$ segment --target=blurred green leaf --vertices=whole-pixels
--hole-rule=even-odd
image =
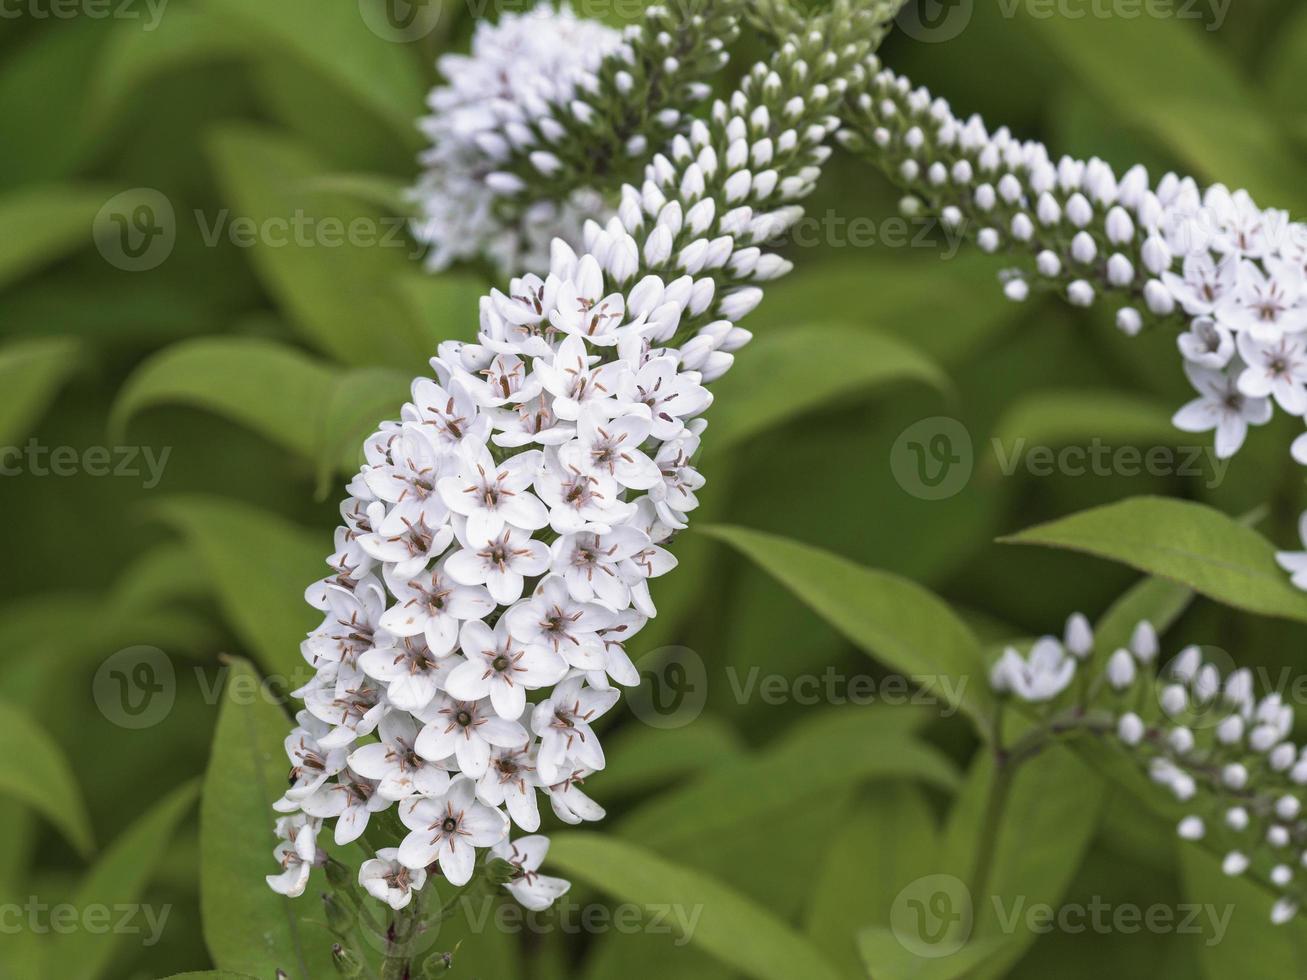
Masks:
[[[292,723],[247,661],[232,659],[209,764],[204,780],[201,807],[201,907],[205,940],[215,963],[222,969],[267,978],[284,969],[295,980],[317,980],[334,975],[328,933],[303,923],[302,917],[321,913],[306,897],[297,903],[270,890],[264,877],[277,869],[271,853],[277,842],[273,829],[276,816],[271,804],[282,795],[287,767],[283,745]]]
[[[939,846],[937,820],[922,790],[912,785],[895,783],[876,787],[875,792],[858,801],[834,839],[816,876],[804,918],[806,934],[824,951],[847,978],[862,980],[858,938],[860,930],[888,923],[894,896],[913,881],[932,872]],[[882,974],[871,969],[873,978]]]
[[[318,453],[323,410],[332,389],[335,370],[292,348],[259,338],[203,337],[169,346],[142,363],[121,387],[110,416],[111,437],[120,441],[129,421],[142,410],[162,404],[179,403],[211,411],[247,426],[291,451],[312,459]]]
[[[1102,445],[1112,448],[1131,445],[1165,446],[1177,443],[1184,436],[1171,425],[1171,410],[1152,400],[1117,391],[1103,390],[1053,390],[1037,392],[1015,401],[995,424],[991,438],[995,451],[985,462],[996,474],[1002,465],[999,448],[1007,459],[1016,459],[1024,446]]]
[[[1095,625],[1095,646],[1098,653],[1106,657],[1118,648],[1126,646],[1135,627],[1142,621],[1148,621],[1162,635],[1188,607],[1195,596],[1191,589],[1165,579],[1144,578],[1116,600]]]
[[[773,576],[865,652],[906,675],[943,702],[961,708],[983,728],[992,716],[993,697],[986,682],[987,674],[980,645],[962,621],[938,597],[910,581],[891,574],[860,566],[839,557],[777,536],[734,527],[712,526],[696,530],[730,544]]]
[[[90,247],[93,243],[92,228],[97,214],[111,195],[99,189],[74,185],[37,185],[9,192],[0,197],[0,291],[42,266],[76,250]]]
[[[409,397],[411,379],[403,372],[382,368],[360,368],[338,376],[328,395],[321,419],[320,445],[317,451],[317,490],[320,497],[325,496],[336,472],[352,475],[358,471],[362,463],[363,444],[383,420],[398,418],[401,407]]]
[[[174,974],[164,980],[256,980],[247,974],[239,974],[226,971],[205,971],[201,972],[190,972],[182,974]]]
[[[672,863],[631,844],[584,832],[568,832],[553,836],[547,863],[624,901],[646,907],[669,905],[675,913],[664,923],[717,958],[758,980],[837,980],[838,975],[821,953],[783,922],[711,878]],[[698,912],[697,923],[688,921]]]
[[[12,445],[29,432],[54,398],[58,390],[80,363],[80,344],[68,338],[51,338],[11,342],[0,347],[0,386],[6,394],[0,409],[0,445]]]
[[[909,950],[892,930],[884,927],[870,927],[857,934],[857,945],[868,976],[874,980],[957,980],[982,964],[1008,941],[1005,937],[990,937],[969,941],[956,952],[935,958],[922,957]]]
[[[722,720],[709,716],[702,716],[688,726],[669,730],[640,727],[618,733],[605,747],[608,762],[601,785],[595,784],[604,800],[636,792],[647,791],[674,780],[688,777],[739,758],[743,748],[742,738]]]
[[[713,385],[714,404],[708,415],[712,428],[711,438],[704,443],[708,457],[724,451],[794,417],[840,399],[865,394],[883,386],[906,381],[923,382],[944,391],[950,385],[945,375],[934,363],[901,341],[860,328],[841,325],[806,325],[763,336],[748,347],[748,355]],[[839,370],[832,370],[830,351],[839,351]]]
[[[945,855],[973,890],[976,855],[992,847],[992,863],[979,893],[971,895],[975,919],[975,936],[982,938],[1001,934],[1006,941],[999,952],[972,977],[1000,978],[1038,936],[1027,928],[1029,907],[1043,902],[1057,908],[1082,862],[1095,833],[1106,792],[1103,780],[1064,746],[1054,746],[1018,767],[1006,787],[996,769],[992,752],[982,749],[971,766],[964,788],[950,814],[945,837]],[[998,821],[992,825],[986,818],[991,813],[998,793]]]
[[[409,267],[409,244],[402,219],[386,215],[346,196],[311,191],[311,184],[324,169],[320,160],[298,143],[272,130],[233,125],[215,131],[208,145],[225,194],[233,203],[233,222],[245,217],[255,224],[250,256],[267,289],[274,295],[287,315],[318,348],[349,365],[414,366],[424,352],[406,305],[399,299],[395,282]]]
[[[418,66],[404,46],[391,43],[370,29],[358,3],[323,4],[314,0],[279,0],[273,5],[260,0],[202,0],[206,7],[226,19],[247,39],[253,50],[273,61],[288,57],[319,75],[324,82],[337,87],[391,126],[397,139],[415,146],[417,139],[413,120],[421,113],[426,92]]]
[[[137,902],[154,873],[171,853],[170,845],[179,825],[192,808],[199,795],[199,779],[193,779],[180,786],[158,802],[107,848],[83,879],[71,901],[76,908],[84,910],[91,906],[102,906],[111,911]],[[112,928],[102,935],[87,929],[56,935],[50,957],[51,975],[64,980],[94,980],[104,975],[126,934]],[[166,926],[166,917],[156,921],[160,931]]]
[[[732,829],[750,825],[772,814],[776,820],[799,801],[871,780],[909,779],[951,790],[960,785],[954,764],[935,748],[904,733],[901,725],[916,725],[910,712],[887,711],[839,712],[839,724],[825,724],[813,730],[800,729],[780,740],[778,745],[754,757],[726,763],[681,786],[658,795],[620,821],[616,830],[623,836],[666,850],[693,839],[730,835]]]
[[[37,723],[34,719],[14,705],[0,700],[0,739],[7,748],[0,758],[0,795],[18,799],[43,815],[85,856],[95,848],[84,801],[63,751]]]
[[[1301,207],[1307,199],[1302,189],[1299,166],[1264,107],[1264,101],[1245,81],[1211,40],[1177,17],[1027,17],[1023,19],[1034,37],[1051,47],[1067,68],[1117,112],[1150,133],[1181,158],[1198,176],[1249,189],[1266,206]]]
[[[1286,22],[1281,24],[1263,60],[1265,83],[1278,109],[1288,117],[1294,133],[1300,140],[1307,139],[1307,94],[1302,83],[1301,67],[1307,55],[1307,10],[1300,7],[1292,10],[1283,9],[1283,17]]]
[[[1251,612],[1307,622],[1307,596],[1291,586],[1288,576],[1275,562],[1275,547],[1251,529],[1214,509],[1190,502],[1152,497],[1138,497],[1089,510],[1002,538],[1003,543],[1037,545],[1074,550],[1123,563],[1145,572],[1175,581],[1222,603]]]
[[[488,291],[488,284],[471,275],[449,272],[435,275],[414,270],[398,279],[398,288],[419,328],[419,335],[425,350],[432,356],[440,343],[451,340],[474,341],[479,325],[479,301]]]
[[[150,511],[184,536],[206,568],[226,618],[267,669],[281,672],[291,679],[308,670],[298,650],[301,642],[314,624],[315,614],[303,601],[304,588],[324,574],[324,548],[317,536],[273,515],[234,501],[215,497],[175,497],[153,505]]]
[[[1203,847],[1177,840],[1174,845],[1177,850],[1185,900],[1201,907],[1204,913],[1195,926],[1203,931],[1199,957],[1204,976],[1210,980],[1223,980],[1236,976],[1243,980],[1271,980],[1298,975],[1307,953],[1307,923],[1300,916],[1285,924],[1276,925],[1271,922],[1270,913],[1274,898],[1264,887],[1247,877],[1232,877],[1221,871],[1221,859]]]

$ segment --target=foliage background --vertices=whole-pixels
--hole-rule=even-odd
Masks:
[[[341,484],[361,434],[395,411],[439,338],[472,336],[486,269],[425,276],[413,247],[207,245],[202,231],[223,216],[383,219],[414,172],[419,116],[439,51],[466,49],[474,12],[450,0],[431,35],[395,44],[368,29],[368,0],[170,0],[153,32],[126,17],[56,16],[36,0],[0,27],[0,445],[171,447],[159,485],[132,476],[3,476],[6,560],[0,568],[0,901],[171,905],[161,942],[146,948],[138,935],[0,933],[0,977],[136,978],[207,969],[227,923],[200,924],[200,879],[224,852],[201,845],[195,791],[210,755],[229,656],[248,658],[267,676],[293,671],[311,615],[300,596],[329,546]],[[772,290],[749,326],[758,337],[718,396],[723,429],[709,429],[703,519],[774,532],[916,581],[945,597],[986,643],[1056,631],[1069,610],[1101,614],[1138,573],[1077,555],[995,544],[996,537],[1097,504],[1147,494],[1192,498],[1237,516],[1270,502],[1259,530],[1288,546],[1303,498],[1282,427],[1257,432],[1216,489],[1203,478],[1001,476],[987,459],[991,435],[1046,444],[1180,445],[1167,418],[1187,395],[1170,336],[1122,339],[1105,319],[1045,299],[1015,308],[1001,300],[990,259],[941,247],[855,247],[833,239],[790,250],[799,270]],[[774,976],[790,940],[805,935],[838,977],[864,976],[853,938],[864,925],[886,925],[894,896],[917,876],[967,865],[975,821],[965,805],[986,777],[967,721],[934,708],[773,704],[735,697],[727,667],[793,678],[836,670],[884,676],[884,669],[765,573],[701,533],[677,543],[682,565],[657,594],[662,614],[632,653],[683,645],[706,664],[706,710],[687,726],[662,731],[622,708],[609,729],[610,769],[586,786],[611,812],[600,829],[719,881],[770,917],[725,941],[674,945],[666,935],[472,936],[464,946],[464,975],[510,979]],[[1184,17],[1067,17],[1080,3],[1045,19],[1043,4],[972,3],[966,29],[941,44],[892,34],[883,60],[953,101],[1067,153],[1170,167],[1252,189],[1262,201],[1302,211],[1307,12],[1290,0],[1242,0],[1215,28]],[[986,970],[997,977],[1290,976],[1307,931],[1265,928],[1266,898],[1215,881],[1203,859],[1181,859],[1170,829],[1067,754],[1042,760],[1010,805],[995,886],[1030,902],[1237,903],[1226,938],[1142,933],[1019,935]],[[977,470],[963,491],[943,501],[919,500],[896,483],[889,461],[896,438],[911,422],[943,414],[962,421],[977,449]],[[144,188],[164,193],[177,213],[177,246],[158,269],[130,273],[107,263],[92,238],[97,213],[118,194]],[[1178,621],[1167,649],[1194,638],[1295,677],[1305,628],[1197,602]],[[175,669],[172,710],[143,730],[115,725],[104,664],[120,649],[157,646]],[[885,181],[838,154],[810,212],[884,222],[898,196]],[[765,407],[767,421],[714,450],[713,437]],[[833,325],[868,354],[859,365],[824,341]],[[234,859],[260,877],[272,864],[264,849]],[[884,759],[925,746],[932,750],[896,768]],[[578,899],[605,902],[606,889],[579,885]],[[747,37],[731,70],[749,61]]]

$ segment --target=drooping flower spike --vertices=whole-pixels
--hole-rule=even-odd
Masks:
[[[1160,662],[1158,634],[1147,621],[1137,626],[1127,648],[1097,652],[1086,620],[1078,613],[1069,620],[1065,638],[1041,637],[1025,655],[1010,647],[991,668],[991,686],[1003,698],[1023,702],[1037,721],[1034,731],[1006,751],[1018,756],[1039,751],[1053,737],[1095,736],[1110,739],[1188,811],[1177,823],[1177,834],[1187,841],[1203,840],[1222,853],[1225,874],[1253,876],[1277,896],[1270,915],[1277,924],[1293,919],[1307,895],[1307,821],[1302,818],[1307,795],[1307,749],[1288,741],[1294,726],[1294,711],[1277,692],[1255,697],[1252,671],[1242,667],[1223,676],[1205,649],[1190,645],[1167,663]]]
[[[1008,298],[1023,302],[1035,289],[1059,292],[1073,305],[1087,307],[1101,300],[1115,305],[1117,326],[1130,336],[1159,323],[1175,329],[1183,368],[1197,395],[1175,413],[1173,423],[1184,432],[1213,432],[1217,456],[1228,459],[1241,448],[1249,428],[1269,422],[1276,406],[1294,416],[1307,417],[1307,224],[1292,221],[1286,211],[1259,208],[1248,193],[1216,185],[1204,190],[1192,179],[1168,173],[1154,184],[1142,165],[1119,175],[1102,160],[1055,159],[1042,143],[1018,140],[1005,128],[991,132],[979,117],[959,118],[945,101],[888,70],[876,72],[872,85],[851,100],[840,142],[874,162],[907,191],[906,206],[924,210],[1010,264],[1000,275]],[[1298,574],[1307,559],[1303,554],[1282,554],[1279,559],[1301,588],[1307,578]],[[1307,466],[1306,433],[1289,447],[1296,462]]]
[[[413,226],[416,237],[429,246],[427,265],[440,270],[458,260],[486,258],[505,276],[547,268],[551,241],[556,237],[579,249],[585,220],[606,220],[613,212],[621,183],[637,178],[646,160],[675,133],[685,131],[692,111],[710,95],[708,79],[728,62],[726,48],[737,36],[738,0],[680,0],[672,5],[647,7],[640,23],[621,31],[542,2],[526,13],[506,13],[496,22],[478,23],[470,55],[445,55],[438,65],[447,82],[430,93],[431,114],[420,123],[433,145],[421,158],[426,170],[411,195],[422,213]]]
[[[512,827],[534,836],[542,797],[567,824],[601,819],[605,813],[580,787],[607,763],[593,724],[619,701],[617,686],[639,683],[623,645],[655,614],[648,582],[675,567],[666,543],[687,522],[705,478],[693,466],[711,399],[706,386],[725,372],[750,335],[735,324],[761,300],[760,284],[788,268],[765,244],[796,221],[830,151],[826,145],[850,85],[864,84],[866,60],[895,4],[841,2],[749,72],[738,91],[671,139],[668,154],[654,154],[639,185],[623,186],[616,214],[605,223],[587,222],[580,251],[555,239],[546,265],[482,299],[477,341],[441,343],[429,377],[414,380],[411,402],[365,442],[365,465],[349,484],[329,576],[309,587],[305,597],[325,618],[301,648],[316,677],[298,692],[307,705],[287,743],[293,782],[279,803],[282,873],[269,881],[285,894],[301,894],[318,855],[312,837],[333,819],[338,844],[364,838],[378,853],[359,870],[359,884],[395,909],[406,908],[432,876],[461,886],[492,853],[508,868],[507,888],[530,907],[543,907],[566,890],[566,883],[538,874],[548,843],[538,836],[511,838]],[[392,806],[405,833],[387,841],[379,827],[393,827]]]

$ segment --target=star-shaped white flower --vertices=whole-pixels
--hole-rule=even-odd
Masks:
[[[543,646],[562,657],[570,665],[586,671],[602,667],[603,643],[597,633],[612,625],[616,618],[614,612],[596,604],[574,600],[561,576],[551,574],[540,583],[532,597],[515,605],[504,616],[512,635],[524,643]]]
[[[1187,362],[1184,367],[1187,376],[1201,396],[1186,404],[1173,416],[1173,424],[1182,431],[1194,433],[1216,430],[1215,448],[1219,458],[1228,458],[1237,452],[1246,438],[1248,426],[1265,424],[1272,417],[1272,405],[1267,399],[1247,396],[1239,390],[1236,373],[1209,370]]]
[[[417,725],[406,711],[391,711],[384,716],[378,727],[379,741],[356,748],[349,756],[349,766],[357,773],[377,782],[377,794],[386,800],[399,801],[414,795],[439,796],[449,787],[449,772],[437,763],[423,758],[416,752]]]
[[[273,890],[288,897],[297,897],[303,894],[317,856],[316,836],[321,824],[319,819],[301,813],[276,820],[276,834],[280,840],[274,851],[274,856],[283,869],[279,875],[269,875],[264,878]]]
[[[415,891],[419,891],[424,887],[427,875],[425,869],[410,869],[399,862],[397,848],[382,848],[377,853],[377,857],[364,862],[359,870],[359,884],[371,895],[397,911],[408,906]]]
[[[488,767],[493,747],[512,747],[520,745],[527,740],[526,730],[517,721],[500,717],[491,707],[489,701],[460,701],[442,694],[419,717],[425,724],[419,733],[415,744],[418,754],[432,762],[439,762],[452,756],[456,759],[459,770],[474,779],[480,778]]]
[[[311,816],[321,818],[335,818],[335,843],[342,846],[358,839],[366,830],[371,814],[388,808],[393,802],[377,793],[377,783],[347,768],[338,777],[336,782],[324,784],[300,803],[303,811]]]
[[[567,663],[555,652],[540,644],[524,643],[513,637],[506,618],[501,618],[493,630],[481,621],[465,623],[460,635],[460,645],[466,659],[461,658],[445,680],[445,689],[451,697],[461,701],[476,702],[488,697],[496,713],[502,718],[516,721],[521,717],[526,705],[526,692],[554,684],[567,673]]]
[[[1301,416],[1307,409],[1307,337],[1299,335],[1283,336],[1271,341],[1259,340],[1255,334],[1245,332],[1238,335],[1237,343],[1240,356],[1246,366],[1238,379],[1239,392],[1250,397],[1264,399],[1271,396],[1288,413]]]
[[[496,536],[474,540],[465,528],[457,529],[460,548],[445,560],[445,569],[453,580],[464,585],[484,585],[494,600],[501,605],[510,605],[522,597],[526,579],[542,575],[550,565],[550,549],[543,542],[533,539],[528,531],[506,524]]]
[[[507,524],[528,531],[534,531],[548,524],[548,511],[529,489],[540,468],[541,454],[539,450],[527,450],[496,463],[484,445],[465,449],[458,475],[442,479],[439,485],[440,493],[452,511],[467,518],[467,539],[480,542],[498,536]]]
[[[478,847],[492,847],[508,834],[508,820],[502,813],[476,800],[473,780],[461,775],[453,780],[448,791],[440,797],[411,799],[400,804],[400,819],[411,831],[398,848],[397,859],[406,867],[417,870],[438,861],[442,872],[452,885],[461,886],[471,880]]]
[[[540,835],[528,835],[511,842],[506,839],[492,847],[492,854],[517,868],[517,877],[503,886],[526,908],[535,911],[542,911],[548,908],[571,887],[566,880],[539,874],[538,870],[547,856],[549,841],[547,837]]]
[[[544,784],[552,785],[565,777],[571,769],[582,767],[592,770],[604,769],[605,763],[604,752],[590,724],[610,709],[619,700],[616,689],[598,690],[584,686],[582,677],[570,677],[559,684],[548,699],[536,705],[532,711],[531,728],[541,740],[537,758],[537,769]]]
[[[447,573],[443,562],[433,568],[410,578],[387,573],[386,580],[391,592],[399,601],[382,615],[380,623],[387,631],[398,636],[425,635],[429,650],[437,657],[447,655],[455,647],[461,622],[483,618],[496,607],[485,587],[460,585]]]
[[[1060,643],[1052,637],[1043,637],[1034,644],[1028,656],[1024,658],[1013,648],[1007,648],[991,672],[991,685],[1000,693],[1011,693],[1030,703],[1042,703],[1053,699],[1071,683],[1076,671],[1076,659],[1068,655]]]

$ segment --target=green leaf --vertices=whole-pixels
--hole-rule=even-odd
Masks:
[[[170,853],[170,845],[179,825],[190,811],[198,797],[200,783],[198,779],[186,782],[159,801],[108,847],[83,879],[71,901],[76,908],[84,910],[91,906],[103,906],[110,910],[137,903],[148,882]],[[94,980],[104,975],[125,936],[119,930],[110,930],[102,935],[86,929],[56,936],[50,956],[51,975],[70,980]],[[161,932],[167,919],[158,919],[157,927]]]
[[[666,924],[720,960],[759,980],[837,980],[838,974],[821,953],[784,923],[715,880],[670,862],[633,845],[592,833],[568,832],[553,837],[547,862],[572,878],[584,881],[623,901],[644,907],[671,906],[673,913]]]
[[[966,625],[938,597],[912,582],[888,573],[863,567],[838,556],[778,536],[727,526],[711,526],[697,530],[727,543],[759,565],[861,649],[893,669],[902,672],[944,703],[960,708],[982,727],[987,727],[995,706],[981,647]]]
[[[0,291],[28,274],[72,252],[93,245],[92,228],[96,215],[111,195],[100,190],[72,185],[45,185],[26,188],[0,195]]]
[[[1274,547],[1250,528],[1209,507],[1184,501],[1150,497],[1139,497],[1088,510],[999,539],[1004,543],[1029,544],[1068,549],[1102,557],[1184,585],[1219,602],[1254,613],[1307,622],[1307,596],[1292,587],[1288,575],[1277,566]]]
[[[702,716],[686,727],[667,730],[639,727],[620,732],[604,747],[608,762],[602,780],[595,783],[596,790],[604,801],[623,795],[649,790],[677,779],[685,778],[739,758],[743,748],[742,737],[724,722],[711,716]]]
[[[59,390],[80,363],[80,347],[73,339],[57,338],[11,342],[0,347],[0,388],[6,393],[0,408],[0,445],[12,445],[28,433],[48,407]]]
[[[271,854],[276,844],[272,803],[282,795],[287,767],[282,744],[292,724],[248,662],[232,660],[203,789],[201,807],[201,910],[206,944],[215,963],[223,970],[269,978],[282,968],[295,980],[317,980],[334,975],[329,953],[330,937],[300,920],[321,913],[309,895],[293,901],[270,890],[264,876],[277,870]]]
[[[324,575],[324,546],[317,536],[280,518],[247,505],[215,497],[175,497],[153,505],[152,512],[184,536],[206,568],[225,617],[267,669],[281,672],[287,678],[298,678],[308,670],[299,652],[300,642],[315,624],[315,614],[302,599],[305,587]]]
[[[95,847],[84,801],[62,750],[34,720],[16,706],[0,700],[0,741],[7,747],[0,755],[0,795],[15,798],[41,813],[85,856]]]
[[[311,459],[318,453],[323,411],[333,387],[336,370],[292,348],[260,338],[206,337],[178,343],[157,353],[140,365],[122,386],[110,414],[110,430],[114,439],[120,439],[129,421],[142,410],[162,404],[184,404],[214,412],[250,428],[283,447]]]
[[[399,298],[396,280],[410,270],[408,241],[402,219],[386,215],[347,196],[313,191],[310,186],[324,168],[322,162],[298,143],[270,130],[234,125],[218,130],[209,141],[210,152],[227,198],[233,202],[233,222],[250,218],[258,229],[250,253],[256,270],[287,316],[320,349],[347,364],[415,367],[428,352],[420,342],[407,306]]]
[[[413,120],[421,114],[425,93],[422,77],[415,60],[407,55],[404,48],[386,40],[370,29],[357,3],[323,4],[314,0],[279,0],[274,5],[258,0],[203,0],[205,7],[234,25],[258,52],[273,61],[286,57],[319,75],[322,80],[350,96],[377,117],[389,123],[397,139],[410,146],[416,146],[417,138]]]
[[[912,779],[950,790],[958,786],[958,777],[952,762],[936,749],[902,732],[902,723],[914,724],[909,714],[892,710],[835,712],[836,718],[811,729],[798,728],[770,750],[753,757],[719,766],[684,786],[655,797],[621,821],[617,826],[621,836],[671,851],[684,842],[727,835],[734,829],[770,819],[783,819],[783,813],[798,802],[869,780]]]
[[[1180,19],[1155,17],[1031,17],[1024,18],[1033,34],[1102,101],[1143,132],[1151,133],[1198,175],[1249,189],[1255,197],[1279,207],[1301,207],[1307,198],[1302,191],[1300,167],[1280,135],[1275,122],[1263,109],[1264,101],[1229,64],[1212,40]]]
[[[409,397],[411,379],[402,372],[381,368],[361,368],[341,375],[332,386],[323,409],[316,464],[318,495],[325,497],[335,471],[353,475],[363,463],[362,449],[365,439],[376,430],[381,420],[397,418],[401,407]]]
[[[190,972],[182,974],[174,974],[164,980],[255,980],[247,974],[240,974],[227,971],[205,971],[201,972]]]
[[[880,786],[855,804],[836,837],[830,841],[828,851],[813,883],[811,899],[805,914],[805,933],[828,955],[846,977],[861,978],[858,937],[860,929],[889,922],[894,897],[909,883],[932,872],[939,845],[936,819],[928,800],[919,788],[906,783]],[[872,969],[873,978],[882,975]]]
[[[943,391],[950,386],[946,376],[931,360],[897,339],[846,325],[805,325],[757,338],[732,371],[713,384],[714,405],[710,412],[711,436],[705,443],[705,453],[710,456],[735,447],[769,428],[843,398],[864,395],[886,385],[907,381],[923,382]],[[829,352],[839,350],[839,369],[832,371]]]
[[[1064,746],[1054,746],[1018,767],[1006,789],[996,775],[992,753],[982,749],[973,763],[964,788],[950,814],[944,849],[952,866],[970,880],[975,857],[984,848],[993,848],[991,870],[981,892],[972,895],[975,937],[1002,936],[1007,940],[1001,951],[974,977],[1004,977],[1005,971],[1038,936],[1026,928],[1029,907],[1043,902],[1057,908],[1080,866],[1095,833],[1106,794],[1105,782]],[[996,788],[1002,800],[995,836],[984,818]]]
[[[957,980],[982,964],[1006,944],[1006,937],[991,937],[969,941],[958,950],[948,955],[932,959],[918,956],[908,949],[891,929],[880,927],[871,927],[861,931],[857,937],[858,948],[868,976],[874,980]]]
[[[1003,466],[1000,451],[1005,459],[1018,459],[1025,445],[1056,447],[1094,443],[1114,448],[1131,445],[1166,445],[1176,443],[1181,435],[1171,424],[1171,411],[1155,401],[1116,391],[1058,390],[1030,394],[1012,404],[995,425],[991,441],[996,450],[986,462],[995,472]]]
[[[1307,953],[1307,923],[1300,916],[1282,926],[1271,923],[1270,912],[1274,899],[1265,888],[1249,878],[1227,876],[1221,869],[1221,859],[1200,846],[1176,841],[1185,900],[1203,908],[1202,918],[1194,926],[1202,930],[1203,941],[1197,944],[1203,975],[1210,980],[1223,980],[1236,976],[1243,980],[1271,980],[1298,975]]]

